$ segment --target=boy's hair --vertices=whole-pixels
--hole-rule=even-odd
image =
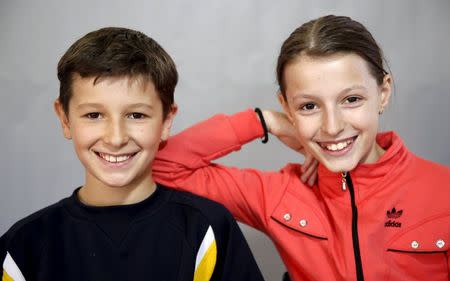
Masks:
[[[58,63],[58,78],[60,82],[60,90],[59,99],[65,113],[69,113],[69,103],[72,96],[72,84],[75,73],[84,78],[95,77],[94,84],[101,78],[110,77],[120,77],[139,78],[153,83],[163,105],[163,117],[166,117],[174,102],[174,91],[178,80],[178,76],[175,64],[169,55],[156,41],[142,33],[131,29],[114,27],[107,27],[89,33],[78,40],[67,50]]]

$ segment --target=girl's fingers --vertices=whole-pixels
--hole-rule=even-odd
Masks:
[[[308,169],[313,162],[314,159],[312,155],[308,153],[305,155],[305,159],[303,164],[301,168],[301,169],[303,173],[307,170],[308,170]]]
[[[312,158],[311,162],[306,169],[302,174],[301,178],[302,182],[306,183],[306,182],[310,185],[313,185],[315,181],[317,172],[318,162],[317,160],[313,159]],[[312,181],[312,184],[311,183]]]
[[[309,186],[313,186],[315,183],[317,179],[318,172],[317,169],[318,165],[318,162],[319,161],[315,160],[316,164],[315,162],[315,169],[312,170],[312,174],[309,178],[308,182]]]

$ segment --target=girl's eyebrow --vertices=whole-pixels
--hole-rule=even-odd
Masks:
[[[352,86],[345,88],[338,93],[338,95],[342,95],[354,90],[367,90],[367,88],[365,86],[361,85],[352,85]],[[301,93],[294,94],[296,95],[292,98],[292,101],[296,101],[295,100],[300,98],[311,99],[315,99],[318,97],[313,95],[299,92]]]
[[[353,90],[361,89],[362,90],[366,90],[367,88],[365,86],[361,85],[353,85],[353,86],[346,88],[340,91],[339,94],[342,94],[347,93]]]

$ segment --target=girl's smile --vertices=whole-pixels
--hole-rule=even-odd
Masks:
[[[376,80],[370,72],[367,62],[358,55],[351,53],[340,53],[324,57],[310,57],[303,54],[286,66],[284,73],[286,89],[286,99],[280,98],[283,108],[298,132],[299,140],[307,151],[330,170],[336,172],[350,171],[360,163],[369,163],[376,162],[383,153],[382,149],[377,146],[375,139],[378,131],[379,117],[379,111],[383,109],[389,101],[391,79],[387,74],[382,85],[378,85]]]

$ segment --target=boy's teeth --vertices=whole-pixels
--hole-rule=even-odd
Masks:
[[[117,157],[112,155],[101,153],[99,153],[100,157],[101,157],[105,160],[112,163],[122,162],[128,160],[131,156],[132,155],[127,155],[117,156]]]

